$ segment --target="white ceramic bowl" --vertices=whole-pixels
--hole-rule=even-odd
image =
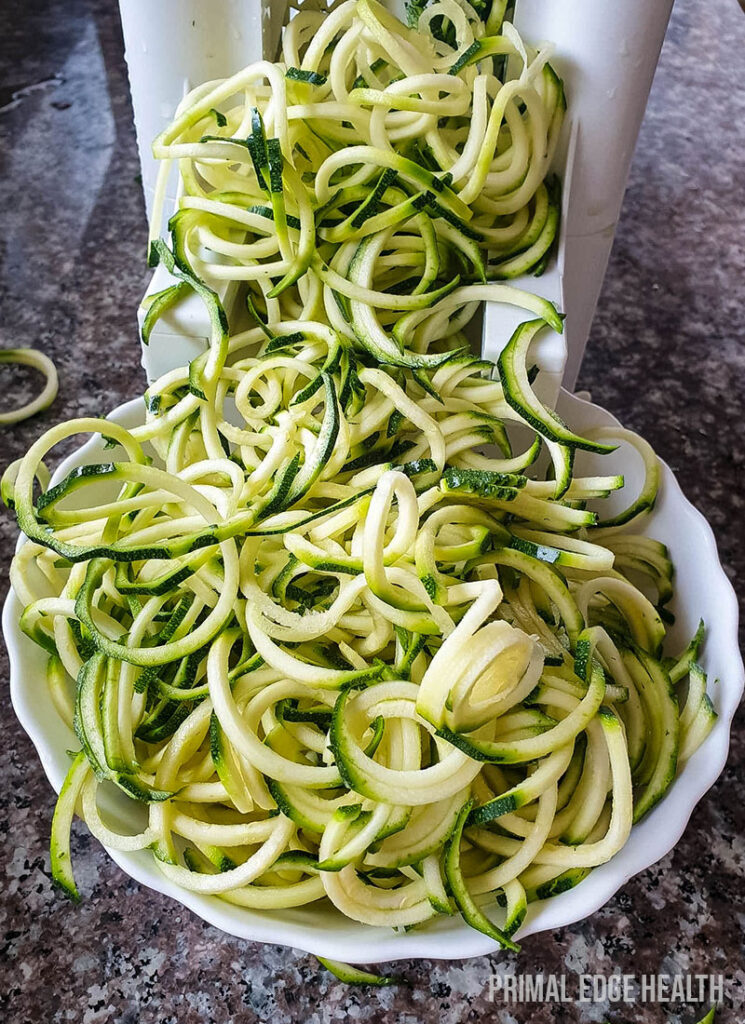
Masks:
[[[645,531],[668,545],[676,567],[675,625],[671,630],[671,650],[684,645],[703,616],[709,630],[702,661],[711,681],[710,693],[719,717],[709,738],[688,763],[664,800],[634,829],[626,846],[612,861],[594,870],[578,887],[546,901],[531,904],[519,936],[562,927],[589,916],[609,899],[629,878],[661,859],[678,841],[697,802],[716,780],[726,762],[731,721],[743,690],[743,665],[738,646],[738,610],[734,592],[720,565],[713,533],[702,515],[686,500],[669,468],[664,466],[661,491],[655,511],[645,524]],[[436,920],[422,930],[402,934],[349,921],[330,906],[311,906],[268,913],[231,906],[214,897],[199,896],[177,888],[163,877],[150,853],[108,851],[121,868],[138,881],[181,902],[211,924],[241,938],[287,945],[327,957],[355,963],[385,962],[403,958],[459,959],[492,953],[498,948],[492,940],[467,926],[459,917]],[[21,607],[12,591],[3,610],[3,629],[11,662],[11,697],[18,718],[35,745],[43,767],[54,789],[59,791],[69,763],[65,750],[78,747],[74,735],[59,719],[45,693],[44,653],[21,633],[18,625]],[[563,392],[558,409],[576,430],[618,422],[605,410]],[[639,458],[624,446],[608,458],[585,456],[588,467],[594,463],[598,472],[624,472],[630,492],[640,477]],[[94,438],[61,465],[54,479],[87,462],[107,460],[100,438]],[[133,802],[117,795],[108,804],[114,827],[132,828]],[[139,398],[117,408],[109,418],[131,427],[142,420],[143,405]]]

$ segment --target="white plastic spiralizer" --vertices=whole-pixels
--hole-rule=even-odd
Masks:
[[[560,235],[556,253],[542,277],[518,279],[513,283],[553,300],[566,315],[565,335],[545,335],[534,354],[541,373],[536,384],[542,398],[553,404],[560,386],[574,389],[612,245],[633,152],[673,1],[667,0],[518,0],[515,18],[517,29],[532,43],[550,39],[554,47],[552,61],[565,81],[569,109],[554,167],[563,181],[563,205]],[[151,153],[151,141],[168,123],[187,89],[206,80],[227,77],[253,61],[276,57],[282,25],[289,13],[286,0],[120,0],[121,11],[147,212],[150,217],[157,167]],[[150,380],[198,355],[207,343],[208,321],[202,301],[192,295],[161,317],[143,353],[143,365]],[[494,360],[525,313],[502,304],[486,303],[483,320],[482,355]],[[155,271],[148,294],[168,286],[168,273],[161,267]],[[178,201],[174,174],[164,221]],[[229,305],[232,297],[228,288],[221,297]]]

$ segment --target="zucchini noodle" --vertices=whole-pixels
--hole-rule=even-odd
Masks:
[[[483,282],[489,253],[532,252],[553,199],[545,178],[564,101],[544,52],[526,47],[510,24],[481,23],[470,4],[439,0],[425,9],[417,31],[407,29],[371,0],[350,0],[327,11],[302,9],[285,30],[281,64],[262,63],[190,94],[154,147],[158,156],[179,161],[186,190],[172,226],[173,250],[154,239],[150,257],[174,272],[178,294],[196,290],[212,318],[209,350],[149,386],[144,424],[128,429],[107,420],[81,418],[51,429],[8,472],[1,488],[27,538],[13,563],[12,583],[24,606],[21,629],[47,653],[50,702],[81,744],[56,805],[52,841],[53,876],[75,898],[68,832],[77,807],[102,843],[121,850],[150,850],[166,877],[185,889],[265,911],[328,901],[359,923],[403,929],[455,912],[509,950],[530,902],[570,887],[622,849],[632,827],[662,796],[715,721],[698,657],[704,627],[675,659],[663,653],[674,571],[664,546],[632,531],[653,504],[660,477],[652,450],[621,429],[581,438],[532,392],[530,347],[539,330],[561,326],[555,310],[529,294]],[[635,442],[647,469],[641,497],[621,515],[603,518],[590,508],[624,486],[620,475],[582,476],[573,469],[576,449],[608,454],[617,440]],[[539,316],[520,327],[495,366],[466,352],[461,330],[482,298],[513,302]],[[44,462],[55,445],[78,434],[102,434],[106,461],[78,468],[50,488]],[[98,806],[98,789],[113,786],[143,807],[137,834],[116,833]],[[255,325],[233,330],[212,285],[222,278],[241,280]],[[148,327],[178,295],[152,303]],[[546,465],[529,476],[543,447]]]
[[[0,350],[0,365],[22,365],[31,367],[41,372],[45,378],[45,384],[40,394],[34,399],[19,408],[6,412],[0,412],[0,426],[13,425],[31,417],[37,413],[46,409],[52,404],[58,393],[58,377],[56,368],[51,359],[44,354],[34,349],[21,349]]]

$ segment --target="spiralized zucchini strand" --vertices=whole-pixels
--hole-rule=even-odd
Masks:
[[[19,408],[6,412],[0,412],[0,426],[16,424],[49,407],[54,400],[58,392],[58,375],[55,365],[49,357],[37,350],[28,348],[0,350],[0,365],[21,365],[28,366],[40,371],[45,377],[44,387],[38,396]]]

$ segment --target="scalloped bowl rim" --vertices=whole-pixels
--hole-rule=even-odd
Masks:
[[[611,861],[593,870],[578,887],[531,905],[518,937],[555,929],[583,920],[604,905],[628,879],[662,859],[678,842],[697,803],[718,778],[726,763],[731,722],[745,686],[745,672],[738,645],[738,607],[734,590],[720,564],[714,537],[708,522],[685,498],[670,468],[663,462],[662,486],[657,506],[643,528],[669,545],[676,567],[677,594],[696,592],[700,607],[692,618],[684,600],[672,603],[690,631],[700,616],[707,622],[707,643],[702,660],[711,680],[719,676],[712,698],[719,716],[706,742],[687,763],[666,797],[632,832],[628,843]],[[499,947],[493,940],[466,925],[459,917],[436,920],[422,930],[401,934],[347,920],[333,908],[312,905],[292,910],[266,912],[249,910],[180,889],[162,876],[150,852],[125,853],[106,848],[111,858],[132,878],[150,888],[172,898],[218,928],[243,939],[291,946],[317,955],[353,963],[378,963],[410,958],[461,959],[494,953]],[[58,793],[69,761],[59,737],[60,723],[50,702],[35,700],[33,686],[23,682],[38,675],[40,650],[19,630],[20,604],[12,589],[4,605],[2,624],[11,664],[11,699],[16,715],[35,746],[47,777]],[[579,428],[619,423],[610,413],[591,403],[562,391],[558,408]],[[143,421],[143,401],[137,398],[116,408],[107,418],[130,425]],[[75,465],[86,461],[101,443],[95,436],[61,463],[53,478],[58,479]],[[681,560],[680,552],[696,552]]]

